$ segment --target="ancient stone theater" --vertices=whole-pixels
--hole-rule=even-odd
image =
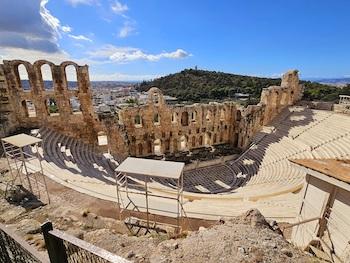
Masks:
[[[18,60],[4,61],[0,64],[1,120],[1,138],[25,130],[44,140],[39,150],[45,175],[59,183],[78,191],[106,200],[116,201],[115,184],[123,179],[116,177],[115,170],[128,156],[170,160],[184,160],[186,164],[183,177],[184,209],[189,217],[210,219],[228,215],[237,215],[251,207],[258,207],[266,217],[287,221],[296,218],[301,191],[306,172],[289,160],[296,159],[347,159],[350,153],[350,117],[337,112],[313,109],[302,104],[303,86],[299,83],[298,70],[287,71],[282,77],[280,86],[271,86],[262,90],[261,99],[257,105],[242,106],[232,101],[190,104],[167,104],[160,89],[156,87],[149,89],[147,103],[122,108],[115,114],[101,115],[94,112],[88,66],[81,66],[69,61],[57,65],[45,60],[39,60],[34,63]],[[156,179],[149,182],[149,186],[153,193],[171,193],[176,183],[171,179]],[[52,74],[53,88],[46,88],[42,75],[42,65],[49,65]],[[66,71],[67,66],[76,68],[77,85],[72,88],[67,80]],[[29,77],[28,86],[23,88],[18,68],[21,64],[25,67]],[[165,209],[154,209],[153,213],[167,213],[167,204],[160,201],[156,205]],[[202,154],[213,158],[196,158]],[[221,154],[223,148],[228,150],[229,154]],[[132,181],[137,184],[141,179],[136,178]],[[29,147],[26,151],[35,151]],[[73,107],[78,102],[80,107]]]

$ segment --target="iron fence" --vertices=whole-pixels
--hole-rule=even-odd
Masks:
[[[50,259],[51,263],[79,263],[83,262],[90,263],[130,263],[130,261],[109,252],[101,248],[95,246],[89,243],[75,237],[53,228],[52,223],[48,222],[42,225],[42,230]]]
[[[23,240],[16,235],[12,230],[0,223],[0,263],[48,263],[49,261],[43,257],[28,244]]]

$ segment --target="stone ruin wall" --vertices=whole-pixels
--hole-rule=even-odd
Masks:
[[[6,59],[0,67],[0,84],[2,78],[1,97],[8,103],[2,105],[0,109],[3,118],[1,122],[2,130],[1,128],[2,136],[16,131],[19,128],[35,128],[45,126],[89,143],[93,143],[96,139],[97,116],[94,114],[91,97],[91,90],[88,70],[88,66],[80,66],[73,62],[69,61],[56,65],[48,61],[42,60],[37,61],[33,64],[25,61],[18,60],[6,61]],[[65,72],[65,68],[70,65],[74,66],[76,71],[78,87],[75,89],[68,88],[68,84]],[[53,89],[45,89],[44,81],[42,77],[41,68],[45,64],[49,65],[51,69],[53,84]],[[24,65],[28,74],[30,90],[23,90],[18,69],[19,65]],[[73,97],[79,98],[81,112],[73,113],[69,100]],[[58,114],[54,114],[50,115],[47,104],[48,99],[54,99],[58,107]],[[34,104],[36,116],[28,116],[28,109],[25,101],[29,101]]]
[[[21,60],[3,61],[0,65],[1,123],[1,137],[16,131],[19,128],[34,128],[45,126],[93,145],[98,145],[98,135],[107,135],[108,145],[98,147],[102,150],[109,150],[120,159],[130,156],[146,156],[163,153],[189,150],[205,146],[227,143],[243,150],[249,145],[253,136],[287,106],[292,105],[301,98],[303,89],[299,82],[298,74],[296,70],[285,73],[282,78],[281,86],[272,86],[263,90],[259,104],[243,107],[231,102],[185,105],[187,106],[167,105],[160,90],[156,88],[149,89],[148,103],[144,105],[124,108],[119,111],[118,116],[103,117],[95,115],[92,104],[91,88],[87,65],[80,66],[73,62],[64,62],[59,65],[43,60],[39,60],[32,64]],[[52,70],[53,90],[46,90],[40,69],[43,64],[48,64]],[[78,86],[76,90],[69,89],[65,69],[68,65],[72,65],[76,68]],[[18,68],[21,64],[25,66],[28,74],[31,89],[27,92],[22,89]],[[56,116],[50,116],[47,105],[48,98],[54,98],[57,102],[60,114]],[[79,99],[81,106],[81,114],[73,113],[69,97],[75,96]],[[26,99],[34,103],[37,117],[29,117],[27,111],[23,104]]]

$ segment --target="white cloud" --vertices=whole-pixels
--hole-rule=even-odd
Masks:
[[[72,28],[69,26],[62,26],[61,29],[63,32],[68,33],[72,31]]]
[[[106,58],[114,62],[122,63],[139,60],[153,61],[157,61],[163,58],[174,59],[179,59],[188,57],[192,55],[182,49],[178,49],[172,52],[162,52],[158,54],[151,54],[143,52],[141,49],[130,47],[118,47],[111,45],[107,45],[102,47],[98,50],[88,52],[88,55],[93,58]]]
[[[134,32],[135,30],[134,23],[132,23],[129,21],[125,21],[122,28],[120,30],[118,34],[118,35],[120,38],[124,38],[128,36]]]
[[[120,15],[124,14],[127,10],[128,12],[128,6],[125,4],[123,4],[117,0],[111,5],[111,7],[112,11],[117,14]]]
[[[91,42],[93,42],[91,39],[83,35],[75,35],[69,34],[68,36],[76,40],[81,40]]]
[[[162,75],[155,75],[149,74],[139,75],[127,74],[116,72],[118,73],[106,74],[92,74],[90,78],[93,81],[138,81],[149,80],[157,78],[161,76]]]
[[[59,64],[64,61],[69,60],[71,59],[68,53],[62,51],[52,52],[46,52],[35,50],[30,50],[19,48],[3,48],[1,49],[0,50],[0,61],[5,60],[21,59],[32,63],[38,60],[42,59],[50,61],[56,64]],[[48,75],[44,72],[44,79],[47,79]]]
[[[75,7],[76,6],[81,4],[86,5],[91,5],[96,4],[99,2],[96,0],[66,0],[66,2],[67,2],[71,5]]]

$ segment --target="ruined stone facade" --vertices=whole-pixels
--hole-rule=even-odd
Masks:
[[[145,156],[186,151],[205,146],[228,143],[237,148],[244,149],[248,146],[252,138],[263,125],[270,122],[283,108],[293,104],[302,97],[302,87],[299,83],[298,72],[294,70],[286,73],[282,78],[281,86],[273,86],[263,90],[259,104],[243,107],[233,102],[185,105],[167,105],[160,90],[156,88],[151,88],[148,93],[148,104],[124,108],[119,111],[118,116],[111,116],[103,118],[96,115],[93,110],[91,96],[91,87],[89,79],[88,66],[80,66],[73,62],[64,62],[59,65],[43,60],[37,61],[33,64],[22,60],[5,61],[0,65],[1,117],[1,136],[7,135],[19,128],[34,128],[45,126],[52,128],[62,133],[98,146],[98,136],[107,136],[108,145],[98,147],[102,150],[110,150],[112,154],[124,157],[129,156]],[[45,64],[49,65],[51,69],[53,82],[53,89],[45,89],[41,68]],[[75,67],[77,78],[77,87],[72,89],[68,83],[65,68],[70,65]],[[24,65],[28,73],[29,81],[29,90],[22,87],[21,81],[18,69],[19,65]],[[80,105],[79,111],[73,110],[71,97],[79,101]]]

